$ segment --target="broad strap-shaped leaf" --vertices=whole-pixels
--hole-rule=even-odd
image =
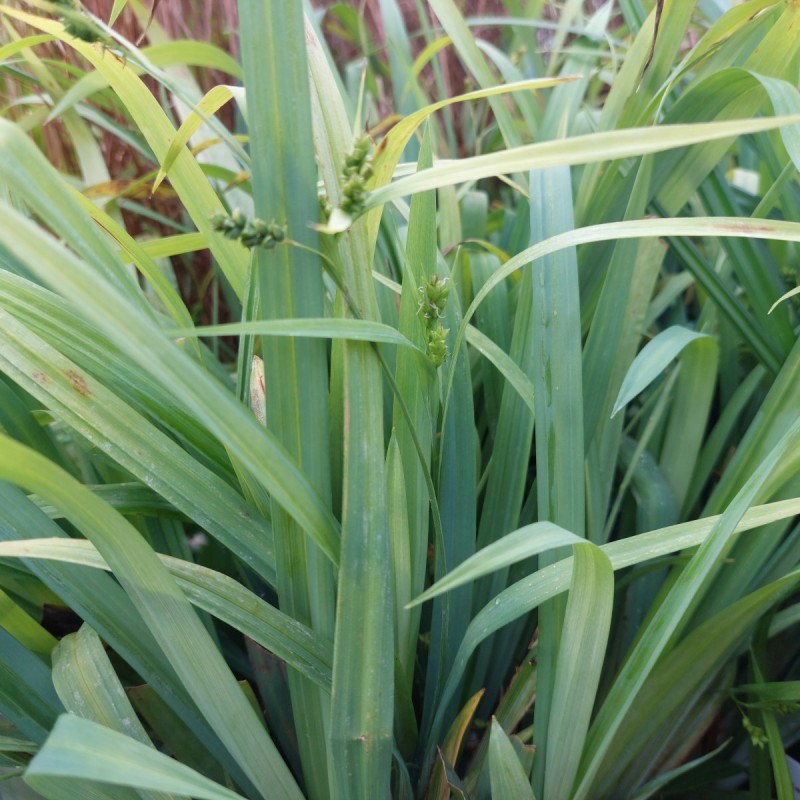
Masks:
[[[471,325],[466,328],[466,341],[493,364],[506,380],[516,391],[533,414],[535,410],[534,401],[534,388],[530,379],[510,357],[496,344],[476,327]]]
[[[53,792],[61,782],[78,779],[212,800],[241,800],[242,796],[216,783],[157,750],[119,732],[77,716],[65,714],[59,717],[45,745],[32,760],[25,773],[26,782],[35,789],[39,787],[45,792]]]
[[[568,247],[546,256],[532,265],[530,276],[532,291],[533,382],[535,391],[536,492],[538,518],[553,522],[580,536],[585,536],[584,425],[584,400],[581,343],[581,314],[577,251]],[[545,768],[549,760],[551,710],[559,668],[556,663],[565,612],[563,598],[556,598],[540,607],[538,619],[537,700],[534,710],[534,743],[537,754],[533,774],[534,793],[544,795]],[[570,169],[560,166],[531,172],[529,182],[532,197],[530,213],[531,239],[537,241],[572,230],[574,225]],[[569,551],[543,553],[537,561],[542,570]]]
[[[204,326],[198,326],[188,329],[178,329],[168,332],[174,337],[198,336],[225,336],[248,335],[298,337],[333,339],[337,338],[390,344],[412,348],[425,355],[424,351],[392,327],[375,321],[358,319],[337,319],[325,317],[321,318],[306,318],[255,320],[246,322]]]
[[[669,363],[679,355],[681,351],[693,341],[708,335],[678,326],[673,326],[656,335],[638,354],[631,365],[621,387],[612,411],[612,417],[625,407],[629,402],[651,384],[663,371]]]
[[[800,294],[800,285],[790,290],[785,293],[773,303],[769,310],[769,314],[781,303],[794,296]]]
[[[40,624],[4,591],[0,588],[0,620],[5,631],[24,647],[34,653],[47,658],[59,641]]]
[[[614,594],[613,568],[606,554],[598,547],[588,542],[574,545],[574,567],[559,650],[547,736],[548,741],[544,796],[551,800],[568,800],[575,780],[595,701],[602,670],[610,628]]]
[[[799,115],[696,124],[666,125],[644,129],[635,128],[582,135],[556,141],[526,145],[494,153],[466,158],[458,161],[443,161],[420,173],[402,178],[372,193],[367,200],[366,209],[376,208],[391,201],[416,192],[522,171],[619,159],[667,150],[714,139],[724,139],[747,133],[754,133],[800,123]]]
[[[497,570],[507,567],[548,550],[574,545],[584,540],[574,534],[550,522],[536,522],[518,529],[482,549],[450,572],[413,600],[412,606],[425,602],[442,593],[476,580]]]
[[[679,371],[672,400],[669,418],[659,459],[659,467],[671,487],[677,506],[683,509],[682,518],[686,517],[690,509],[686,505],[685,499],[690,487],[695,466],[709,423],[718,380],[719,348],[717,340],[711,337],[705,337],[692,343],[681,353]]]
[[[225,103],[234,98],[243,100],[244,96],[241,88],[224,85],[218,85],[209,90],[182,124],[176,133],[164,158],[154,181],[151,193],[155,193],[161,183],[167,175],[178,154],[209,116],[217,112]]]
[[[535,800],[533,790],[511,742],[502,727],[493,717],[489,742],[489,770],[492,796],[493,800]]]
[[[53,655],[53,679],[54,685],[68,713],[81,717],[132,738],[148,747],[154,747],[137,716],[113,668],[98,636],[88,625],[84,624],[77,633],[68,635],[61,640]],[[160,792],[141,791],[137,793],[125,786],[132,800],[171,800],[170,796]]]
[[[62,639],[53,655],[53,683],[68,712],[92,721],[130,737],[148,746],[153,746],[134,710],[110,662],[100,639],[90,625],[84,624],[76,633],[67,635]]]
[[[455,764],[464,744],[464,740],[483,694],[482,690],[469,698],[454,720],[438,752],[438,757],[435,761],[425,796],[427,800],[439,800],[450,797],[448,782],[448,765]]]

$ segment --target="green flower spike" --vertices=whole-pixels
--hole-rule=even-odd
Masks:
[[[344,166],[341,173],[342,189],[341,209],[350,216],[356,216],[362,211],[368,192],[365,184],[373,174],[369,156],[371,141],[365,136],[356,141],[351,152],[346,156]]]
[[[447,346],[446,339],[449,332],[439,321],[443,313],[450,290],[449,281],[434,274],[430,276],[427,283],[418,289],[420,296],[418,313],[425,319],[428,356],[435,367],[439,367],[447,358]]]
[[[449,282],[447,278],[442,279],[435,275],[431,275],[428,282],[423,286],[419,287],[420,298],[419,305],[419,312],[427,321],[439,319],[444,309],[447,297],[450,290]]]
[[[237,209],[229,216],[219,211],[211,217],[211,224],[214,230],[222,232],[225,237],[231,239],[239,239],[243,246],[250,248],[259,247],[271,249],[278,243],[285,239],[285,230],[274,222],[268,223],[258,218],[248,220],[241,210]]]
[[[762,749],[768,743],[768,739],[764,731],[760,727],[756,725],[745,715],[743,718],[743,725],[748,734],[753,746]]]
[[[448,351],[447,344],[447,336],[450,329],[445,329],[440,322],[434,329],[428,331],[427,351],[430,359],[433,364],[437,368],[443,364],[446,359]]]

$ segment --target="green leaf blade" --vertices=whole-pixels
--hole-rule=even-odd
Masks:
[[[651,384],[663,371],[668,364],[686,347],[693,341],[707,335],[676,326],[674,326],[660,333],[646,345],[633,361],[623,382],[612,410],[612,417],[625,407],[631,400]]]

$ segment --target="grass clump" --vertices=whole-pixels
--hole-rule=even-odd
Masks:
[[[800,552],[800,350],[797,343],[798,182],[797,4],[780,0],[734,4],[583,5],[506,2],[497,18],[466,18],[450,0],[418,3],[414,20],[395,2],[380,3],[378,27],[341,3],[323,12],[278,0],[239,0],[237,48],[171,38],[139,3],[115,3],[112,25],[75,7],[100,38],[76,36],[61,8],[35,2],[4,6],[3,78],[10,98],[0,121],[0,602],[0,755],[9,787],[54,800],[82,797],[329,798],[420,797],[571,798],[793,796],[787,762],[798,742],[796,607]],[[147,29],[148,45],[119,34],[131,13]],[[67,636],[47,620],[52,608],[76,621]],[[110,142],[123,143],[132,157],[119,168]],[[208,88],[221,69],[234,77]],[[185,299],[200,294],[202,315]]]

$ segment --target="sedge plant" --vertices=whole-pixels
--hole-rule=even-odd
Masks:
[[[415,28],[394,0],[379,3],[382,39],[347,5],[323,11],[287,0],[239,0],[239,60],[206,42],[170,40],[138,2],[117,2],[106,20],[76,2],[2,4],[2,84],[15,90],[0,119],[0,769],[13,797],[76,798],[543,798],[547,800],[704,796],[794,797],[786,755],[798,741],[797,591],[800,574],[800,353],[796,299],[800,195],[799,5],[789,0],[718,2],[564,4],[554,24],[541,2],[505,1],[505,16],[472,20],[450,0],[418,1]],[[208,251],[229,323],[199,326],[167,260]],[[146,167],[140,175],[112,175],[102,149],[109,136],[124,142]],[[124,10],[148,26],[145,46],[121,36],[113,23]],[[227,72],[232,80],[203,94],[189,67]],[[179,201],[172,216],[134,197],[140,186]],[[46,125],[57,125],[68,159],[48,158]],[[47,618],[54,608],[74,614],[71,633],[57,635]],[[230,102],[237,105],[233,132],[215,117]],[[471,86],[452,85],[455,60]]]

